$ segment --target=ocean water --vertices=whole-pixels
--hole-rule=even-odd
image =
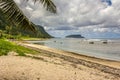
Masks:
[[[67,51],[74,52],[78,54],[81,54],[95,57],[100,58],[107,59],[111,60],[120,61],[120,39],[83,39],[67,38],[62,39],[58,38],[53,38],[55,39],[51,39],[42,41],[31,41],[31,42],[36,44],[48,46],[49,47],[58,49]]]

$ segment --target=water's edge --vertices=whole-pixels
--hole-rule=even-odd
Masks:
[[[89,40],[83,39],[48,39],[50,40],[38,41],[29,41],[27,42],[38,44],[43,45],[57,49],[58,49],[62,50],[76,53],[85,55],[89,56],[93,56],[94,57],[106,59],[111,60],[120,61],[120,40],[107,40],[93,39],[95,40],[87,39]]]

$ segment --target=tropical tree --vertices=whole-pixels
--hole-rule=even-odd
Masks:
[[[0,30],[0,37],[1,39],[3,35],[3,31],[1,30]]]
[[[12,28],[11,26],[7,26],[5,27],[6,33],[10,35]]]
[[[24,14],[22,11],[17,5],[14,0],[0,0],[0,8],[5,15],[8,21],[12,22],[14,25],[20,26],[21,29],[33,31],[34,31],[35,33],[36,29],[31,21],[29,21],[29,20]],[[33,2],[37,2],[37,1],[41,2],[46,9],[47,10],[53,13],[56,13],[56,7],[52,1],[50,0],[33,0]],[[30,0],[26,0],[24,1],[28,1]]]

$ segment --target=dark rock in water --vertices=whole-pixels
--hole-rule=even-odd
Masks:
[[[54,42],[56,42],[55,40]]]
[[[70,35],[66,36],[66,38],[85,38],[83,36],[79,35]]]
[[[101,42],[104,44],[105,44],[109,43],[106,41]]]
[[[106,40],[102,40],[100,41],[104,44],[107,44],[109,42]]]
[[[60,44],[63,44],[63,42],[60,42]]]
[[[107,42],[102,42],[103,44],[107,44]]]
[[[94,42],[89,42],[89,44],[94,44]]]

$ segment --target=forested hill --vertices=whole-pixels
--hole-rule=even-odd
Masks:
[[[0,30],[4,31],[5,32],[10,34],[11,35],[19,35],[31,37],[38,38],[51,38],[52,36],[47,33],[43,27],[39,25],[35,25],[34,23],[34,25],[37,29],[36,33],[30,32],[32,31],[24,30],[20,29],[19,26],[16,26],[10,23],[13,23],[9,21],[6,21],[4,14],[0,11]]]
[[[38,38],[52,38],[52,36],[48,34],[42,26],[38,25],[33,25],[35,26],[37,30],[36,33],[34,33],[30,31],[24,30],[26,31],[20,30],[18,31],[21,32],[23,36],[26,36]]]

